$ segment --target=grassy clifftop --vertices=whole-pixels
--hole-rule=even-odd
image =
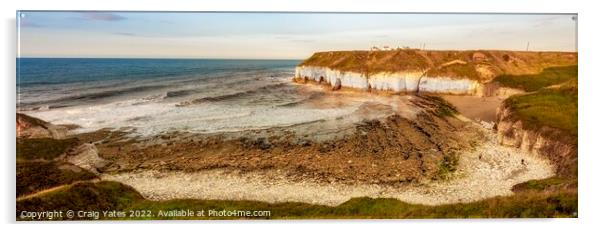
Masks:
[[[514,114],[517,118],[522,120],[527,129],[535,129],[547,126],[565,131],[568,134],[576,137],[578,125],[577,120],[578,112],[577,114],[578,102],[576,83],[572,87],[565,85],[559,88],[552,88],[544,89],[534,93],[525,95],[513,96],[506,100],[505,104],[509,105],[514,110]]]
[[[231,219],[241,219],[246,217],[222,217],[200,216],[186,217],[158,216],[158,211],[179,210],[192,210],[196,212],[202,210],[245,210],[270,211],[271,215],[267,217],[252,217],[247,219],[292,219],[365,218],[497,218],[542,217],[577,217],[577,192],[573,189],[564,189],[554,192],[544,190],[553,187],[558,183],[544,183],[537,182],[526,184],[519,190],[515,190],[516,195],[500,197],[469,203],[460,203],[436,206],[430,206],[411,204],[388,198],[354,198],[340,205],[333,207],[292,202],[282,203],[270,203],[254,201],[239,201],[183,199],[160,201],[145,200],[134,188],[116,182],[102,181],[95,183],[80,183],[35,197],[17,201],[17,220],[27,220],[18,217],[20,211],[73,210],[120,210],[128,212],[132,210],[141,210],[152,213],[147,216],[141,216],[117,218],[106,218],[101,214],[99,219]],[[90,218],[77,218],[73,220],[90,220]],[[64,220],[67,218],[56,218],[56,220]]]
[[[499,83],[501,86],[524,90],[528,92],[536,91],[549,86],[562,84],[568,81],[576,81],[578,74],[578,65],[572,65],[570,66],[563,66],[546,68],[541,72],[537,74],[515,75],[501,75],[495,78],[495,81]]]
[[[578,83],[576,71],[577,67],[567,67],[557,70],[547,70],[537,75],[507,77],[508,82],[501,84],[508,84],[528,90],[537,90],[524,94],[515,95],[506,99],[498,112],[498,119],[497,126],[499,135],[510,144],[517,146],[526,147],[548,158],[557,168],[557,175],[570,178],[576,179],[577,175],[578,120]],[[556,84],[561,81],[565,82]]]
[[[434,51],[410,49],[398,49],[386,51],[339,51],[319,52],[315,53],[309,58],[300,63],[299,66],[311,66],[326,67],[342,71],[349,71],[361,73],[368,75],[381,72],[393,72],[416,71],[425,72],[429,76],[442,76],[473,79],[481,81],[488,81],[500,75],[517,75],[536,74],[549,67],[577,65],[577,53],[567,52],[532,52],[476,50],[472,51]]]

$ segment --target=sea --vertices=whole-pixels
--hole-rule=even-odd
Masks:
[[[353,122],[365,119],[356,115],[361,106],[376,99],[358,98],[352,100],[333,97],[323,100],[315,100],[325,95],[323,89],[291,82],[298,60],[233,60],[211,59],[121,59],[87,58],[17,58],[17,111],[57,124],[74,124],[79,126],[78,132],[87,132],[105,128],[120,129],[126,128],[137,135],[148,136],[177,131],[200,133],[233,132],[340,120]],[[324,105],[315,103],[324,100]]]

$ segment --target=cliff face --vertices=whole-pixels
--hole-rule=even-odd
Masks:
[[[497,123],[496,125],[498,140],[501,144],[518,148],[522,150],[538,156],[547,158],[551,163],[555,165],[557,174],[562,176],[571,175],[576,175],[577,171],[577,146],[571,136],[561,130],[544,126],[537,129],[526,129],[523,122],[512,116],[512,109],[506,105],[503,105],[497,109]]]
[[[498,75],[503,74],[520,74],[537,73],[546,67],[576,64],[577,60],[577,53],[547,52],[478,51],[434,51],[412,50],[395,50],[393,51],[355,51],[323,52],[317,53],[297,66],[295,73],[295,81],[300,82],[312,81],[331,85],[334,90],[344,87],[366,90],[388,91],[396,93],[411,92],[426,92],[477,95],[483,95],[486,89],[485,85]]]
[[[368,76],[364,74],[353,72],[344,72],[324,67],[301,66],[296,68],[296,72],[295,76],[297,80],[308,81],[314,81],[320,83],[330,84],[335,89],[343,87],[365,90],[390,91],[395,93],[422,92],[437,92],[457,94],[476,94],[480,91],[481,85],[477,81],[468,79],[458,79],[447,77],[432,77],[424,76],[424,73],[416,71],[388,73],[381,72]]]

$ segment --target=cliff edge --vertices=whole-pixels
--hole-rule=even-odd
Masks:
[[[302,62],[296,68],[294,81],[303,83],[314,82],[330,85],[335,90],[342,88],[383,91],[396,93],[413,92],[425,92],[474,95],[487,95],[489,84],[499,75],[517,75],[536,74],[549,67],[577,65],[577,53],[567,52],[529,52],[507,51],[486,51],[482,50],[468,51],[436,51],[405,49],[385,51],[340,51],[318,52]]]
[[[539,156],[545,157],[555,165],[557,176],[577,176],[578,120],[578,93],[576,78],[561,85],[548,87],[533,93],[513,96],[505,100],[497,110],[497,117],[496,128],[499,142],[504,145],[512,146]]]

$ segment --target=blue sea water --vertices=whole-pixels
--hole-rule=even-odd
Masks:
[[[35,85],[57,84],[81,82],[92,82],[116,80],[130,80],[174,78],[193,75],[200,77],[207,76],[218,73],[226,73],[250,71],[263,71],[281,68],[293,68],[300,61],[294,60],[233,60],[211,59],[115,59],[93,58],[17,58],[17,87],[24,87]]]
[[[17,77],[18,107],[46,107],[51,108],[103,100],[121,95],[141,94],[159,89],[176,89],[182,85],[198,83],[214,78],[230,79],[243,78],[250,76],[258,76],[272,77],[290,75],[295,65],[300,61],[294,60],[231,60],[209,59],[114,59],[92,58],[17,58]]]
[[[22,58],[17,60],[17,111],[22,112],[56,124],[78,124],[81,131],[90,131],[105,128],[136,128],[137,134],[148,135],[158,134],[168,131],[188,131],[198,133],[207,133],[258,129],[309,123],[348,114],[356,108],[316,108],[299,105],[319,92],[309,93],[290,81],[294,74],[294,67],[300,62],[295,60],[228,60],[206,59],[70,59]]]
[[[295,128],[295,133],[325,138],[346,130],[354,123],[367,119],[388,114],[389,110],[367,110],[366,105],[385,104],[392,108],[398,108],[406,104],[400,98],[375,96],[349,97],[343,94],[327,94],[318,86],[296,84],[291,82],[298,60],[227,60],[205,59],[70,59],[22,58],[17,60],[17,111],[30,115],[55,124],[74,124],[79,126],[78,132],[92,131],[105,128],[122,129],[138,136],[151,136],[168,132],[213,133],[252,131],[271,128]]]

